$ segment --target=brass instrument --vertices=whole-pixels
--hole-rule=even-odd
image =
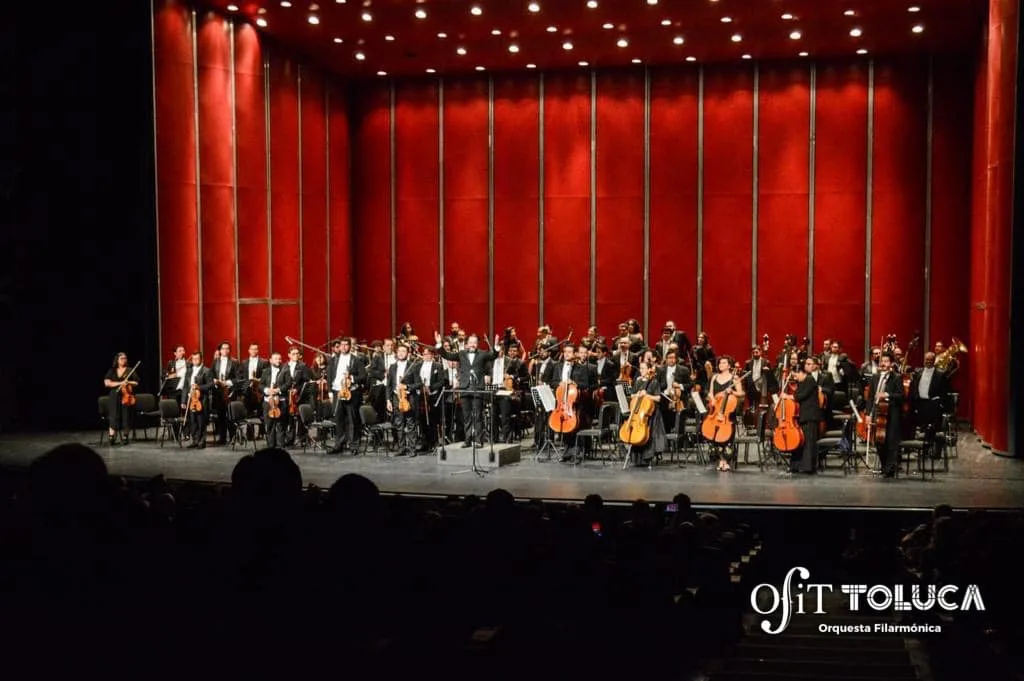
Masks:
[[[765,333],[762,338],[762,350],[764,353],[768,353],[770,345],[770,339],[769,334]]]
[[[968,349],[962,341],[954,336],[946,349],[935,358],[935,366],[939,371],[944,372],[948,370],[951,362],[960,354],[968,354]]]

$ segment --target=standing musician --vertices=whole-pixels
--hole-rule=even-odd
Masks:
[[[631,384],[638,373],[637,370],[640,362],[640,358],[638,354],[631,351],[629,338],[624,336],[619,338],[617,342],[618,348],[616,352],[612,353],[611,358],[613,365],[616,369],[617,376],[617,380],[622,380]]]
[[[313,363],[309,368],[311,379],[314,389],[315,411],[317,420],[330,418],[333,413],[333,397],[330,391],[329,369],[326,355],[317,352]]]
[[[706,370],[707,365],[710,363],[712,367],[717,366],[715,351],[710,344],[708,335],[704,331],[697,333],[697,344],[692,348],[695,364],[692,368],[699,375],[702,370]],[[711,380],[709,375],[708,380]]]
[[[603,339],[598,334],[598,327],[593,325],[592,325],[587,328],[587,334],[579,341],[585,346],[589,353],[595,353],[597,345],[601,343]]]
[[[653,352],[659,361],[664,361],[668,353],[671,346],[676,345],[678,348],[678,343],[673,337],[675,333],[673,328],[666,325],[662,330],[662,334],[660,340],[654,345]]]
[[[747,394],[750,409],[754,410],[761,404],[766,404],[770,402],[769,396],[778,392],[778,383],[769,361],[764,355],[762,345],[754,345],[751,349],[751,358],[744,363],[743,372],[749,374],[745,380],[745,390]]]
[[[831,411],[831,406],[835,389],[835,384],[830,374],[820,370],[820,365],[817,358],[813,357],[809,357],[805,362],[805,369],[810,373],[824,400],[822,418],[826,420]]]
[[[395,342],[392,338],[386,338],[382,341],[381,352],[373,354],[367,373],[370,381],[369,396],[371,405],[373,405],[379,419],[384,420],[387,415],[386,405],[388,400],[386,385],[386,379],[390,368],[396,363]]]
[[[507,391],[511,394],[495,394],[492,408],[497,412],[497,418],[492,417],[492,435],[496,442],[511,442],[511,420],[514,408],[518,408],[519,404],[518,392],[525,368],[521,361],[516,358],[519,349],[515,346],[511,346],[507,349],[511,357],[506,356],[505,347],[499,346],[496,355],[492,361],[486,381],[487,385],[498,386],[499,393]],[[510,383],[510,389],[505,387],[506,382]]]
[[[596,389],[599,395],[602,400],[612,400],[616,399],[615,392],[615,387],[619,374],[618,368],[611,359],[607,345],[602,343],[597,346],[596,351],[596,358],[592,360],[596,371]]]
[[[251,343],[248,348],[248,358],[241,364],[241,371],[248,383],[248,391],[252,396],[254,393],[257,398],[251,408],[250,413],[252,413],[262,404],[262,392],[259,383],[264,371],[269,367],[269,360],[260,357],[260,346],[255,343]],[[262,414],[261,407],[259,413]]]
[[[642,399],[646,396],[656,403],[658,407],[648,419],[647,426],[650,434],[647,443],[641,446],[633,446],[630,450],[631,461],[636,467],[649,466],[654,459],[664,453],[667,448],[666,430],[662,417],[661,403],[665,402],[663,395],[664,384],[659,380],[656,367],[649,363],[640,363],[638,376],[632,383],[633,398]]]
[[[336,441],[331,453],[340,453],[355,442],[358,408],[362,401],[362,386],[366,379],[366,371],[363,363],[352,351],[352,344],[350,338],[341,338],[337,344],[338,353],[329,364],[328,372],[331,389],[334,394],[334,416],[336,427]],[[346,400],[342,394],[345,389],[350,395]]]
[[[914,415],[916,427],[926,431],[930,426],[934,431],[938,429],[944,403],[949,390],[949,386],[947,376],[935,367],[936,354],[928,351],[924,356],[924,366],[915,372],[911,382],[910,391],[910,397]]]
[[[460,340],[460,331],[464,340],[465,332],[461,328],[460,324],[457,321],[450,324],[450,330],[447,338],[451,343],[456,344]]]
[[[169,361],[166,367],[165,375],[161,389],[161,395],[167,399],[173,399],[180,403],[181,401],[181,394],[184,389],[185,372],[187,372],[188,362],[186,358],[186,351],[185,346],[179,345],[175,347],[173,359]]]
[[[440,355],[446,360],[458,362],[458,390],[463,391],[481,391],[485,389],[484,380],[487,374],[487,368],[495,356],[493,351],[483,351],[478,348],[479,338],[475,333],[466,337],[466,348],[457,352],[446,352],[442,349]],[[483,445],[484,430],[482,421],[483,413],[483,397],[479,395],[461,394],[462,411],[466,432],[466,437],[463,448],[472,447],[474,438],[478,447]],[[436,349],[441,349],[442,341],[440,334],[435,332]],[[493,343],[496,348],[499,344],[500,340],[496,335]]]
[[[871,346],[869,359],[860,366],[860,375],[862,390],[868,387],[872,378],[876,376],[880,371],[880,363],[882,352],[881,346]]]
[[[886,431],[883,444],[879,445],[877,450],[884,476],[888,478],[894,477],[898,463],[898,450],[900,442],[901,424],[901,408],[903,401],[903,391],[902,378],[894,365],[894,358],[892,352],[882,352],[880,360],[879,373],[871,379],[864,411],[869,429],[870,437],[874,437],[871,427],[880,401],[887,400],[889,404]]]
[[[206,430],[209,418],[208,414],[210,401],[209,396],[214,384],[214,377],[212,372],[207,368],[203,366],[203,355],[201,351],[195,350],[190,357],[191,364],[186,373],[185,388],[182,397],[182,407],[186,412],[186,427],[191,440],[189,448],[205,449]],[[201,410],[195,411],[190,407],[192,391],[198,391]]]
[[[112,365],[104,377],[104,386],[110,390],[110,396],[108,414],[108,438],[111,445],[115,444],[115,437],[119,432],[121,444],[128,445],[128,433],[131,428],[133,406],[122,404],[124,390],[133,390],[139,383],[137,376],[128,365],[128,358],[126,353],[120,352],[115,355]]]
[[[778,376],[781,372],[778,370],[787,368],[788,366],[790,355],[795,352],[797,347],[795,334],[786,334],[784,337],[783,347],[781,351],[777,356],[775,362],[776,375]]]
[[[289,360],[286,368],[291,378],[287,404],[289,415],[287,422],[287,436],[286,440],[287,446],[292,446],[297,442],[301,443],[305,441],[307,435],[305,426],[298,414],[290,415],[290,405],[293,400],[298,404],[308,404],[314,397],[307,389],[310,385],[312,378],[309,368],[301,359],[301,350],[295,345],[288,350]]]
[[[687,349],[692,345],[685,331],[678,331],[675,322],[671,320],[669,320],[664,323],[664,328],[671,331],[670,341],[675,344],[681,349]]]
[[[235,393],[234,387],[240,368],[238,361],[231,357],[231,347],[229,343],[223,341],[218,347],[213,367],[214,375],[214,383],[213,406],[217,419],[216,428],[218,445],[223,445],[227,443],[228,415],[228,405]]]
[[[545,347],[549,348],[558,344],[558,339],[552,334],[551,327],[547,325],[543,325],[537,328],[535,347],[535,351]]]
[[[422,451],[431,451],[437,446],[440,423],[440,411],[441,407],[438,403],[438,397],[445,386],[446,378],[445,361],[436,359],[434,347],[424,344],[421,349],[421,359],[419,373],[421,386],[422,400],[420,407],[417,411],[417,418],[420,419],[422,436],[421,447]]]
[[[418,342],[418,337],[415,332],[413,326],[410,322],[405,322],[400,329],[398,337],[399,342],[402,342],[408,344],[412,344]]]
[[[793,372],[789,373],[789,381],[797,383],[794,394],[786,390],[782,395],[782,399],[796,400],[798,407],[798,415],[797,420],[803,433],[803,447],[792,454],[790,464],[790,472],[808,474],[815,474],[817,470],[817,445],[820,421],[822,417],[818,399],[819,387],[811,371],[817,367],[817,360],[810,356]]]
[[[417,426],[422,384],[419,371],[419,363],[409,358],[409,346],[404,343],[399,343],[396,349],[396,362],[389,368],[386,385],[388,400],[386,408],[388,414],[392,416],[398,448],[396,455],[416,457],[418,448]],[[402,411],[400,403],[400,393],[404,385],[409,411]]]
[[[278,351],[271,354],[269,364],[261,375],[261,388],[264,395],[264,424],[268,448],[280,448],[285,446],[285,427],[288,409],[288,392],[291,387],[291,375],[282,365],[282,357]],[[271,417],[275,402],[279,414],[275,417]]]
[[[596,369],[587,362],[587,351],[585,347],[567,341],[563,346],[563,358],[555,367],[551,375],[555,383],[553,388],[557,393],[557,388],[570,382],[575,383],[577,388],[577,399],[574,406],[577,418],[577,427],[571,432],[562,432],[562,439],[567,451],[562,458],[562,462],[572,462],[577,454],[577,430],[590,426],[591,410],[590,405],[592,388],[596,385]]]
[[[678,354],[673,343],[665,357],[665,365],[656,373],[660,385],[664,387],[665,394],[675,397],[674,391],[678,388],[680,398],[685,408],[691,389],[691,375],[689,369],[678,362]],[[667,399],[659,401],[659,406],[662,413],[665,432],[673,432],[676,424],[676,414],[673,408],[672,402]]]
[[[443,402],[445,427],[447,432],[441,434],[449,443],[459,439],[464,439],[465,433],[465,425],[462,418],[461,399],[458,394],[459,378],[458,362],[443,359],[439,359],[445,369],[445,386],[450,392],[446,394]],[[441,356],[450,351],[450,342],[444,340],[443,352],[437,353],[435,348],[435,354]]]
[[[625,322],[626,328],[626,335],[629,341],[629,348],[632,353],[640,353],[645,347],[644,337],[641,331],[639,321],[635,319],[630,319]]]
[[[742,386],[739,375],[734,374],[732,370],[733,362],[729,356],[722,356],[717,358],[717,371],[708,383],[708,404],[713,404],[716,396],[729,390],[742,402],[746,394]],[[733,453],[733,442],[724,443],[720,453],[717,469],[724,472],[732,470],[729,460]],[[706,341],[706,337],[702,332],[698,337],[698,344],[702,335]],[[737,414],[733,413],[730,418],[735,420]]]

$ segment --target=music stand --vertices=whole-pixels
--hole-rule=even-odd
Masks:
[[[470,468],[451,473],[451,475],[456,475],[470,472],[475,473],[478,477],[482,477],[491,472],[478,466],[477,461],[477,449],[478,433],[474,431],[472,434],[472,463]],[[488,390],[461,390],[460,392],[463,397],[488,397],[494,394]],[[493,445],[493,438],[490,438],[491,461],[493,462],[494,458]]]
[[[446,445],[447,441],[446,416],[447,406],[443,402],[445,395],[455,392],[444,387],[440,392],[434,406],[441,405],[441,429],[438,446],[442,460],[447,460],[447,454]],[[454,398],[453,405],[454,407]]]
[[[531,388],[531,395],[534,401],[536,408],[542,409],[545,415],[549,414],[554,410],[556,403],[553,392],[548,384],[540,384]],[[553,437],[554,433],[546,433],[545,441],[535,455],[535,461],[540,461],[543,453],[549,449],[551,452],[546,460],[550,461],[556,454],[560,459],[566,448],[560,443],[556,443]],[[548,429],[546,417],[544,420],[544,427]]]

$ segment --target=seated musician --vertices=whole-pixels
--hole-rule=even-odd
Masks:
[[[664,365],[659,371],[657,376],[660,383],[664,388],[664,393],[672,397],[672,400],[665,399],[659,402],[659,407],[662,413],[665,432],[674,432],[676,421],[675,399],[678,399],[681,405],[680,409],[686,407],[691,387],[690,370],[678,363],[678,355],[673,344],[665,356]]]
[[[664,422],[662,416],[661,404],[667,400],[663,397],[664,385],[659,379],[656,366],[651,363],[641,363],[639,367],[639,374],[632,384],[632,394],[629,404],[633,405],[633,400],[648,397],[658,405],[647,421],[647,425],[650,435],[646,443],[641,446],[634,446],[630,448],[630,455],[632,463],[636,466],[650,466],[653,461],[667,450],[667,442]],[[629,418],[629,413],[623,416],[624,424]]]
[[[437,446],[439,429],[441,425],[441,412],[442,406],[439,402],[439,397],[446,384],[446,372],[445,361],[437,358],[433,346],[423,345],[421,349],[421,361],[419,365],[421,392],[423,400],[417,413],[420,422],[421,442],[421,451],[431,451]]]
[[[126,354],[122,352],[116,355],[112,366],[104,377],[104,386],[109,389],[108,430],[109,444],[113,445],[118,434],[121,444],[128,445],[128,434],[132,426],[132,417],[135,406],[123,404],[124,388],[134,390],[139,384],[137,373],[133,373]]]
[[[936,431],[939,427],[944,402],[949,390],[948,381],[946,375],[935,367],[936,354],[928,351],[924,356],[924,366],[914,372],[910,388],[910,398],[915,421],[915,426],[923,431],[931,428]]]
[[[397,456],[406,456],[415,457],[419,448],[418,425],[418,415],[421,396],[420,392],[422,385],[418,362],[410,359],[409,346],[404,343],[399,343],[396,348],[396,363],[388,370],[387,385],[388,400],[386,410],[392,418],[397,440]],[[401,409],[401,392],[404,385],[405,397],[409,407],[407,411]]]
[[[708,394],[707,404],[712,405],[716,396],[731,390],[734,395],[742,401],[746,395],[739,379],[740,375],[733,373],[734,364],[731,358],[727,356],[717,357],[717,372],[709,382],[707,396]],[[730,461],[734,453],[733,448],[733,443],[729,442],[720,448],[717,470],[726,472],[732,470],[731,464],[736,464]],[[732,412],[731,419],[736,420],[736,413]]]
[[[640,362],[640,356],[630,350],[630,340],[626,337],[620,337],[617,342],[618,346],[618,350],[612,354],[611,358],[614,366],[616,367],[618,375],[617,379],[628,383],[632,382],[637,373],[637,368]]]
[[[563,358],[552,370],[553,390],[557,394],[558,388],[570,382],[576,383],[577,397],[575,405],[577,427],[571,432],[562,432],[562,441],[566,448],[565,453],[562,458],[562,462],[572,462],[578,454],[576,433],[581,428],[589,427],[591,416],[589,405],[589,394],[596,381],[596,373],[586,360],[586,348],[567,341],[563,346]],[[583,361],[578,360],[583,357]]]

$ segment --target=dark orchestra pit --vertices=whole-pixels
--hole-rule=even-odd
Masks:
[[[500,486],[520,498],[580,500],[590,493],[600,493],[607,501],[629,501],[642,498],[652,501],[668,501],[680,491],[689,494],[695,504],[713,507],[746,506],[848,508],[929,508],[940,502],[963,508],[1018,508],[1024,498],[1024,461],[992,456],[970,433],[961,434],[957,457],[950,460],[948,473],[938,464],[935,477],[914,475],[888,479],[862,471],[845,475],[828,460],[826,469],[815,476],[792,475],[779,466],[764,469],[743,463],[742,454],[733,474],[723,475],[712,465],[661,463],[654,466],[622,470],[621,464],[589,459],[575,466],[554,461],[537,463],[533,449],[524,449],[521,462],[494,470],[486,476],[454,475],[452,467],[438,465],[433,456],[392,457],[379,454],[332,456],[299,449],[289,449],[301,469],[304,482],[327,487],[345,473],[356,472],[371,478],[383,491],[415,495],[484,494]],[[96,446],[112,474],[141,479],[161,474],[170,479],[201,482],[227,482],[237,461],[247,450],[211,446],[199,452],[168,443],[162,449],[156,440],[140,440],[118,447]],[[6,435],[0,438],[0,467],[23,467],[56,444],[72,441],[95,445],[100,437],[94,432]]]

